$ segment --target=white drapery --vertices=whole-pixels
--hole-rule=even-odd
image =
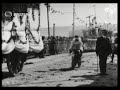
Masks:
[[[19,36],[18,40],[15,41],[15,49],[22,53],[28,53],[29,49],[29,43],[26,37],[25,29],[26,21],[26,15],[23,15],[22,22],[22,24],[20,24],[19,18],[19,14],[15,14],[15,18],[12,20],[15,22],[18,38]]]
[[[38,30],[39,24],[39,11],[36,9],[33,10],[32,8],[29,8],[29,10],[28,14],[24,14],[23,13],[22,20],[21,19],[22,23],[20,23],[19,13],[15,14],[14,13],[14,17],[12,21],[4,25],[2,25],[4,30],[4,32],[2,29],[2,40],[6,41],[2,43],[2,52],[3,54],[7,54],[11,52],[11,51],[15,49],[22,53],[28,53],[29,50],[38,53],[43,50],[44,47],[41,35],[40,34],[40,30]],[[14,42],[11,38],[11,40],[8,44],[7,42],[10,38],[11,36],[11,32],[10,31],[12,30],[13,22],[15,25],[14,29],[16,29],[16,32],[18,36],[18,37]],[[26,32],[25,31],[26,25],[27,15],[28,15],[29,28],[28,28],[32,35],[30,35],[26,36]],[[34,16],[34,20],[32,14],[32,12]],[[39,43],[34,42],[36,41]],[[33,35],[34,39],[32,37]]]
[[[10,32],[12,28],[13,22],[12,21],[9,22],[7,21],[4,22],[4,24],[2,23],[2,39],[4,42],[2,42],[2,54],[7,54],[13,51],[15,47],[14,42],[13,40],[11,40],[8,42],[8,40],[10,39],[11,36],[11,32]],[[8,42],[8,43],[7,43]]]
[[[29,36],[29,39],[30,43],[29,41],[30,49],[30,50],[35,51],[33,52],[39,53],[44,47],[42,39],[40,33],[40,31],[37,31],[37,30],[39,26],[39,11],[36,9],[32,10],[34,9],[30,8],[29,9],[28,15],[29,19],[30,27],[30,31],[32,35]],[[32,11],[34,15],[34,19],[33,21]],[[36,40],[38,43],[35,43]],[[34,36],[34,41],[33,39]],[[33,34],[33,38],[32,36]]]

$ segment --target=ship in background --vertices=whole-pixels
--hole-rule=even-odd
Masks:
[[[97,22],[97,18],[99,17],[96,17],[96,5],[93,5],[94,9],[94,15],[90,15],[85,18],[88,18],[88,22],[85,22],[83,27],[85,28],[80,27],[82,28],[76,29],[72,29],[74,30],[69,33],[69,37],[74,37],[72,36],[77,35],[81,37],[83,41],[84,45],[84,50],[87,51],[95,51],[96,43],[97,38],[101,36],[102,34],[102,30],[106,30],[107,31],[107,35],[110,39],[111,41],[111,38],[115,36],[118,32],[117,28],[117,24],[106,23],[100,24],[98,20]],[[73,14],[75,12],[74,10]],[[75,25],[74,27],[76,27]],[[73,15],[74,17],[74,14]]]
[[[75,29],[74,34],[80,36],[82,39],[84,43],[84,50],[87,51],[95,51],[96,42],[97,38],[101,36],[102,34],[102,30],[106,30],[107,31],[107,35],[111,40],[111,37],[114,37],[118,32],[117,28],[117,24],[105,23],[101,24],[97,22],[95,22],[95,18],[93,18],[92,21],[91,21],[87,24],[84,26],[79,27],[79,29],[77,28]],[[72,35],[72,31],[69,32],[69,37],[72,37],[73,33]]]

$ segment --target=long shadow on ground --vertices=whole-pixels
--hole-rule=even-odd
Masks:
[[[3,71],[2,74],[2,79],[4,79],[9,78],[14,76],[12,75],[8,72],[7,71]]]
[[[117,66],[117,64],[112,64],[112,65],[109,63],[107,63],[107,74],[109,74],[104,76],[96,75],[89,75],[77,76],[73,76],[70,78],[77,78],[82,77],[86,79],[84,80],[93,80],[93,82],[89,84],[81,85],[76,86],[78,87],[117,87],[117,76],[114,76],[112,75],[118,73],[114,70],[117,70],[115,69]]]
[[[66,68],[62,68],[58,69],[48,69],[51,71],[69,71],[74,70],[70,67]]]

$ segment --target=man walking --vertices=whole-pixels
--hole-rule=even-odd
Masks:
[[[107,58],[111,52],[112,51],[110,41],[108,37],[107,36],[107,31],[106,30],[102,30],[102,34],[101,37],[98,38],[96,42],[96,53],[98,57],[99,55],[99,63],[100,71],[100,75],[107,75],[106,70],[106,66]]]

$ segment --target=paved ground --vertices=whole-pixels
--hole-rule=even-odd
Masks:
[[[97,73],[97,59],[94,51],[89,53],[83,53],[82,60],[82,64],[80,68],[76,68],[75,70],[70,70],[71,62],[71,56],[70,56],[66,53],[67,54],[62,54],[50,56],[46,56],[46,57],[41,59],[37,58],[30,59],[26,61],[23,70],[15,77],[10,77],[5,63],[2,64],[2,73],[3,71],[2,86],[5,87],[86,87],[101,86],[110,87],[117,86],[117,57],[115,56],[113,64],[109,63],[110,62],[110,58],[108,58],[107,65],[107,71],[108,75],[106,76],[99,76],[96,74],[100,72],[98,71]]]

